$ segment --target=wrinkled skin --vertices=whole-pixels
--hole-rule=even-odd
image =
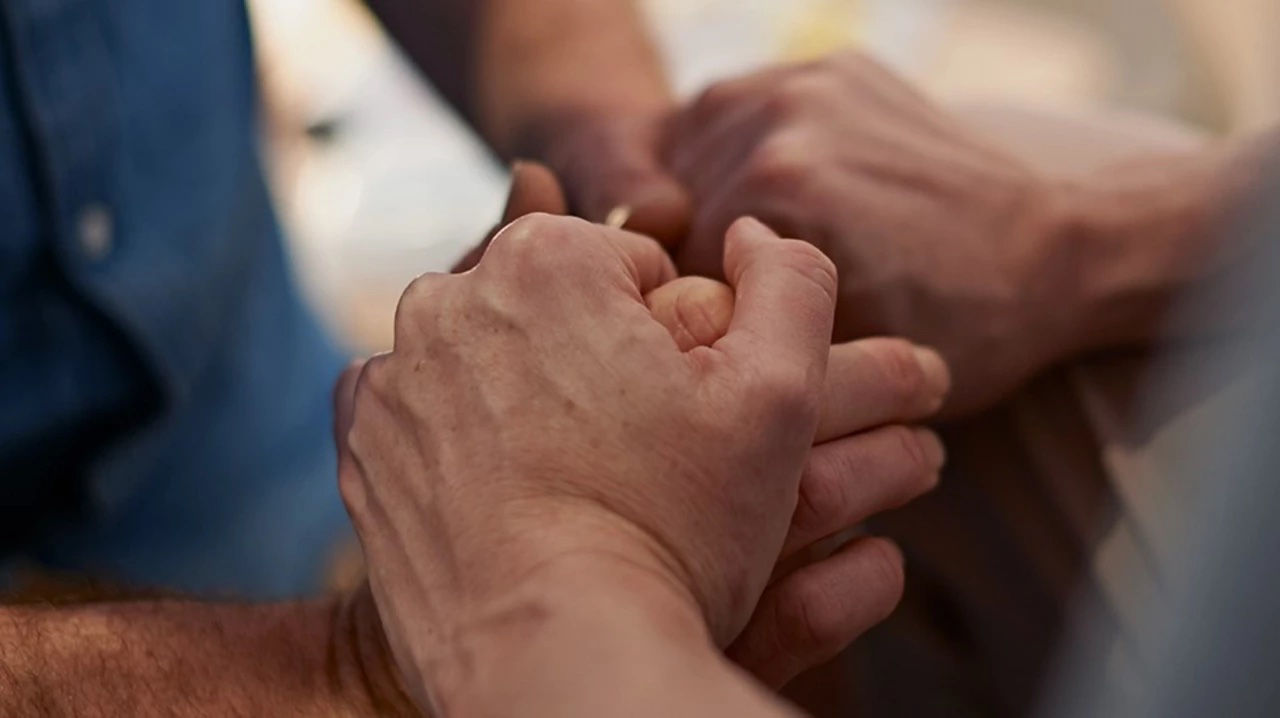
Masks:
[[[877,538],[861,538],[833,555],[827,538],[859,524],[880,511],[900,505],[934,487],[943,453],[938,439],[926,430],[898,425],[877,425],[876,413],[884,421],[924,418],[940,404],[947,389],[948,371],[932,352],[917,352],[905,341],[875,338],[834,347],[831,353],[818,438],[801,485],[799,506],[772,581],[750,621],[728,650],[729,655],[767,684],[778,687],[802,671],[828,660],[892,610],[901,595],[901,560],[891,543]],[[713,344],[726,333],[733,311],[733,289],[718,281],[692,276],[675,279],[645,295],[653,317],[667,329],[682,351]],[[547,168],[534,163],[519,163],[514,169],[504,224],[533,212],[565,213],[568,207],[556,176]],[[475,266],[487,246],[488,239],[460,261],[457,272]],[[865,406],[880,407],[859,418],[847,395],[859,391]]]
[[[730,329],[713,344],[683,349],[651,312],[643,297],[675,277],[669,261],[653,241],[569,219],[533,216],[514,223],[496,239],[474,272],[424,277],[407,290],[397,314],[396,349],[356,370],[340,474],[343,493],[366,551],[374,593],[403,676],[440,671],[447,649],[408,636],[446,636],[473,617],[467,612],[541,566],[591,554],[640,565],[687,591],[705,614],[714,639],[753,660],[794,647],[788,633],[741,641],[780,557],[847,525],[853,514],[903,501],[929,486],[942,454],[931,435],[897,427],[830,444],[821,461],[808,450],[818,432],[846,437],[928,413],[940,403],[946,374],[903,341],[882,340],[841,352],[844,381],[865,385],[865,397],[825,411],[821,399],[828,361],[833,274],[829,263],[804,243],[780,240],[757,223],[743,222],[731,232],[725,262],[736,297]],[[854,543],[828,565],[878,580],[887,608],[872,596],[857,621],[873,622],[885,614],[900,592],[900,563],[891,545],[869,539]],[[773,586],[809,586],[795,598],[759,603],[768,613],[767,630],[778,630],[777,617],[794,619],[805,597],[829,599],[832,574],[809,568],[782,577]],[[874,479],[877,459],[882,480],[869,482],[864,496],[839,490],[840,467],[864,465]],[[804,638],[849,628],[849,609],[827,599],[828,624],[805,626]],[[790,655],[766,668],[771,682],[784,681],[796,668]],[[914,371],[919,380],[886,385],[884,369],[905,377]],[[409,684],[409,691],[422,699],[427,687]],[[821,490],[802,491],[802,475]]]
[[[896,77],[861,54],[845,53],[815,63],[771,69],[711,87],[673,121],[667,140],[667,162],[693,196],[695,212],[689,237],[676,254],[681,271],[719,277],[724,228],[739,216],[753,215],[781,233],[810,241],[832,259],[840,274],[835,338],[844,339],[883,334],[903,336],[938,348],[952,368],[956,386],[944,411],[952,417],[989,406],[1041,368],[1068,353],[1075,321],[1058,310],[1071,300],[1067,268],[1049,261],[1045,246],[1062,225],[1063,199],[1053,184],[978,139]]]

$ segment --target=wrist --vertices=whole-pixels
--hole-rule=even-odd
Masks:
[[[1075,354],[1138,345],[1158,341],[1169,334],[1168,313],[1176,299],[1188,290],[1221,275],[1237,263],[1242,253],[1230,241],[1231,225],[1248,201],[1261,169],[1255,149],[1236,146],[1196,153],[1138,159],[1110,167],[1082,181],[1062,183],[1062,219],[1053,238],[1055,263],[1069,276],[1067,291],[1070,320],[1064,332]]]
[[[701,612],[687,591],[650,565],[609,554],[584,553],[567,556],[539,567],[503,596],[469,612],[465,621],[453,631],[451,657],[437,673],[429,690],[433,705],[451,713],[485,713],[484,705],[524,703],[518,691],[533,689],[542,696],[558,692],[568,694],[586,693],[582,677],[593,674],[606,682],[611,674],[647,670],[646,664],[676,660],[702,668],[721,660],[706,629]]]
[[[344,697],[347,704],[367,709],[371,715],[388,716],[424,716],[405,691],[367,583],[349,595],[331,599],[329,617],[329,654],[326,661],[326,667],[335,691]]]
[[[486,695],[487,685],[512,651],[524,650],[532,639],[550,630],[574,632],[589,619],[600,629],[616,616],[682,626],[682,635],[706,634],[705,623],[687,571],[657,538],[597,502],[525,500],[486,508],[486,517],[501,517],[495,521],[475,516],[467,536],[439,543],[450,548],[449,555],[424,556],[396,570],[371,571],[372,587],[390,651],[406,691],[427,713],[444,714],[465,698]]]

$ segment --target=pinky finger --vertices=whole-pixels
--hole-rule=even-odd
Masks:
[[[904,579],[902,556],[896,545],[886,539],[871,537],[856,540],[829,557],[797,571],[766,590],[746,627],[726,651],[727,656],[771,688],[780,688],[801,673],[832,659],[864,632],[889,616],[901,599]]]

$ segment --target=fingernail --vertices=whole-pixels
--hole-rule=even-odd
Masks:
[[[921,428],[915,428],[915,433],[928,462],[935,470],[939,470],[946,464],[946,451],[945,446],[938,435],[929,429]]]
[[[948,366],[940,354],[934,350],[927,347],[915,346],[914,351],[916,359],[926,378],[928,388],[936,399],[937,407],[941,406],[950,388],[950,376]]]

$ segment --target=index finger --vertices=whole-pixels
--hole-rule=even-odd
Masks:
[[[564,286],[566,275],[574,278],[573,284],[583,290],[599,286],[603,282],[621,283],[629,295],[642,302],[644,294],[675,278],[676,270],[668,254],[655,240],[635,233],[594,224],[578,218],[536,213],[521,217],[498,232],[478,266],[479,270],[512,273],[517,276],[538,277],[542,287]],[[610,270],[618,267],[609,263],[610,259],[619,261],[626,277]]]

